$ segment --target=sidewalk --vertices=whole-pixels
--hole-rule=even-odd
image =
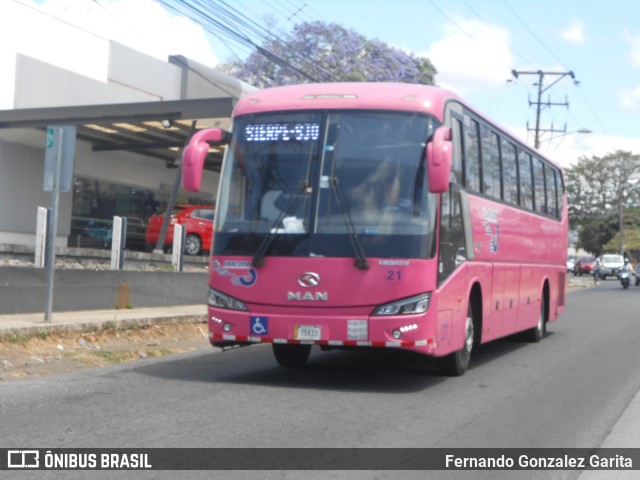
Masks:
[[[640,392],[638,392],[627,407],[600,446],[602,448],[640,448]],[[638,470],[589,470],[581,472],[577,480],[633,480],[639,478],[640,475]],[[636,469],[638,465],[633,464]]]
[[[133,326],[142,326],[172,323],[206,323],[207,309],[206,304],[180,306],[125,309],[120,309],[62,312],[53,312],[51,321],[44,322],[44,313],[26,314],[12,314],[0,315],[0,338],[16,334],[23,335],[36,335],[42,332],[53,333],[51,332],[94,330],[106,327],[111,328],[127,328]]]

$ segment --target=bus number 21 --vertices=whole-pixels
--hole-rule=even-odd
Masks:
[[[391,283],[394,284],[400,282],[402,279],[402,271],[400,270],[388,270],[386,274],[386,280]]]

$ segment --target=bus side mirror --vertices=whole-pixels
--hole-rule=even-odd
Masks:
[[[182,175],[184,190],[191,192],[198,192],[200,188],[204,166],[204,162],[209,150],[210,143],[215,144],[222,144],[227,143],[228,137],[228,133],[218,128],[201,130],[192,136],[182,155]]]
[[[434,133],[432,141],[427,144],[427,155],[429,187],[429,191],[433,193],[441,193],[447,191],[449,187],[450,172],[452,159],[452,153],[451,130],[449,127],[441,126]]]

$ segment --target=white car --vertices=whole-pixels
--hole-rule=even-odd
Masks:
[[[601,276],[602,280],[605,280],[607,276],[614,276],[618,277],[620,270],[624,264],[624,259],[622,255],[616,254],[604,254],[601,258]]]
[[[566,263],[567,271],[568,272],[574,272],[575,264],[577,257],[573,255],[568,255]]]

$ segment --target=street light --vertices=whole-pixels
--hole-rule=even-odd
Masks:
[[[561,135],[557,135],[546,140],[546,141],[550,141],[556,139],[556,138],[565,137],[566,135],[575,134],[590,134],[594,132],[590,129],[586,128],[583,128],[578,130],[569,132],[562,132],[562,134]]]

